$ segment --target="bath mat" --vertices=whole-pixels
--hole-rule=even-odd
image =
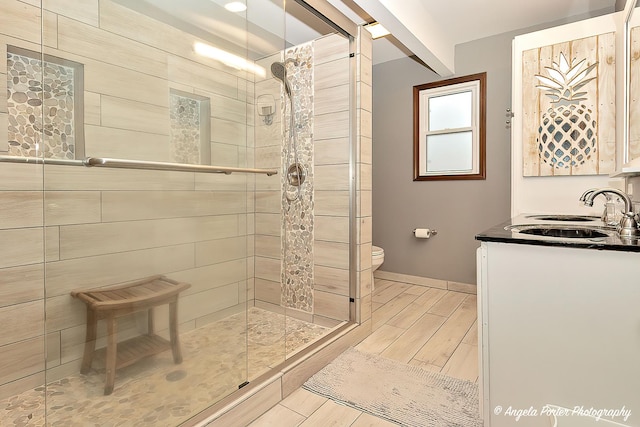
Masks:
[[[427,427],[480,427],[482,423],[478,415],[478,386],[472,382],[449,377],[444,375],[350,348],[305,383],[302,388],[370,414],[404,426]]]

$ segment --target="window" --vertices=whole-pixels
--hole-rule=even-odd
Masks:
[[[486,73],[478,74],[415,86],[413,90],[414,124],[414,181],[430,180],[485,179],[485,131]]]

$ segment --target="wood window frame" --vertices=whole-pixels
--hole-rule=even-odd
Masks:
[[[420,85],[413,86],[413,159],[414,181],[453,180],[486,180],[486,72],[474,74]],[[421,145],[421,135],[426,132],[421,127],[421,115],[429,112],[420,110],[420,101],[426,91],[478,81],[479,88],[475,104],[478,108],[471,115],[476,124],[472,127],[478,142],[474,146],[473,161],[475,171],[471,173],[439,173],[425,174],[420,169]],[[455,93],[455,89],[452,89],[451,94]]]

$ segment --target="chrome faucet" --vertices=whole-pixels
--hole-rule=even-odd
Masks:
[[[580,196],[579,201],[584,202],[585,202],[587,196],[591,195],[594,191],[598,190],[598,188],[592,188],[587,190]],[[601,220],[604,222],[608,221],[607,220],[607,209],[606,204],[603,211],[601,215]]]
[[[592,188],[587,190],[580,196],[579,201],[583,202],[586,200],[587,196],[594,192],[598,190],[598,188]],[[592,204],[591,205],[592,207]]]
[[[603,188],[599,189],[590,189],[584,192],[580,198],[580,200],[587,206],[593,206],[593,202],[596,197],[601,194],[613,194],[618,196],[624,201],[625,207],[625,212],[617,228],[617,229],[621,237],[635,237],[640,235],[640,233],[633,209],[631,198],[624,192],[620,190],[612,188]]]

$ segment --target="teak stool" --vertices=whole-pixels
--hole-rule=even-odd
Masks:
[[[190,287],[190,284],[182,283],[157,275],[118,286],[75,291],[71,292],[72,296],[81,300],[87,304],[87,324],[85,345],[81,373],[85,374],[89,372],[95,350],[97,334],[97,321],[104,318],[107,322],[106,375],[104,394],[109,395],[113,392],[116,369],[127,366],[145,357],[153,355],[171,348],[175,364],[180,364],[182,360],[178,334],[177,315],[178,293]],[[125,341],[117,345],[117,318],[129,314],[148,309],[148,334]],[[170,342],[154,334],[153,307],[169,303],[169,320]]]

